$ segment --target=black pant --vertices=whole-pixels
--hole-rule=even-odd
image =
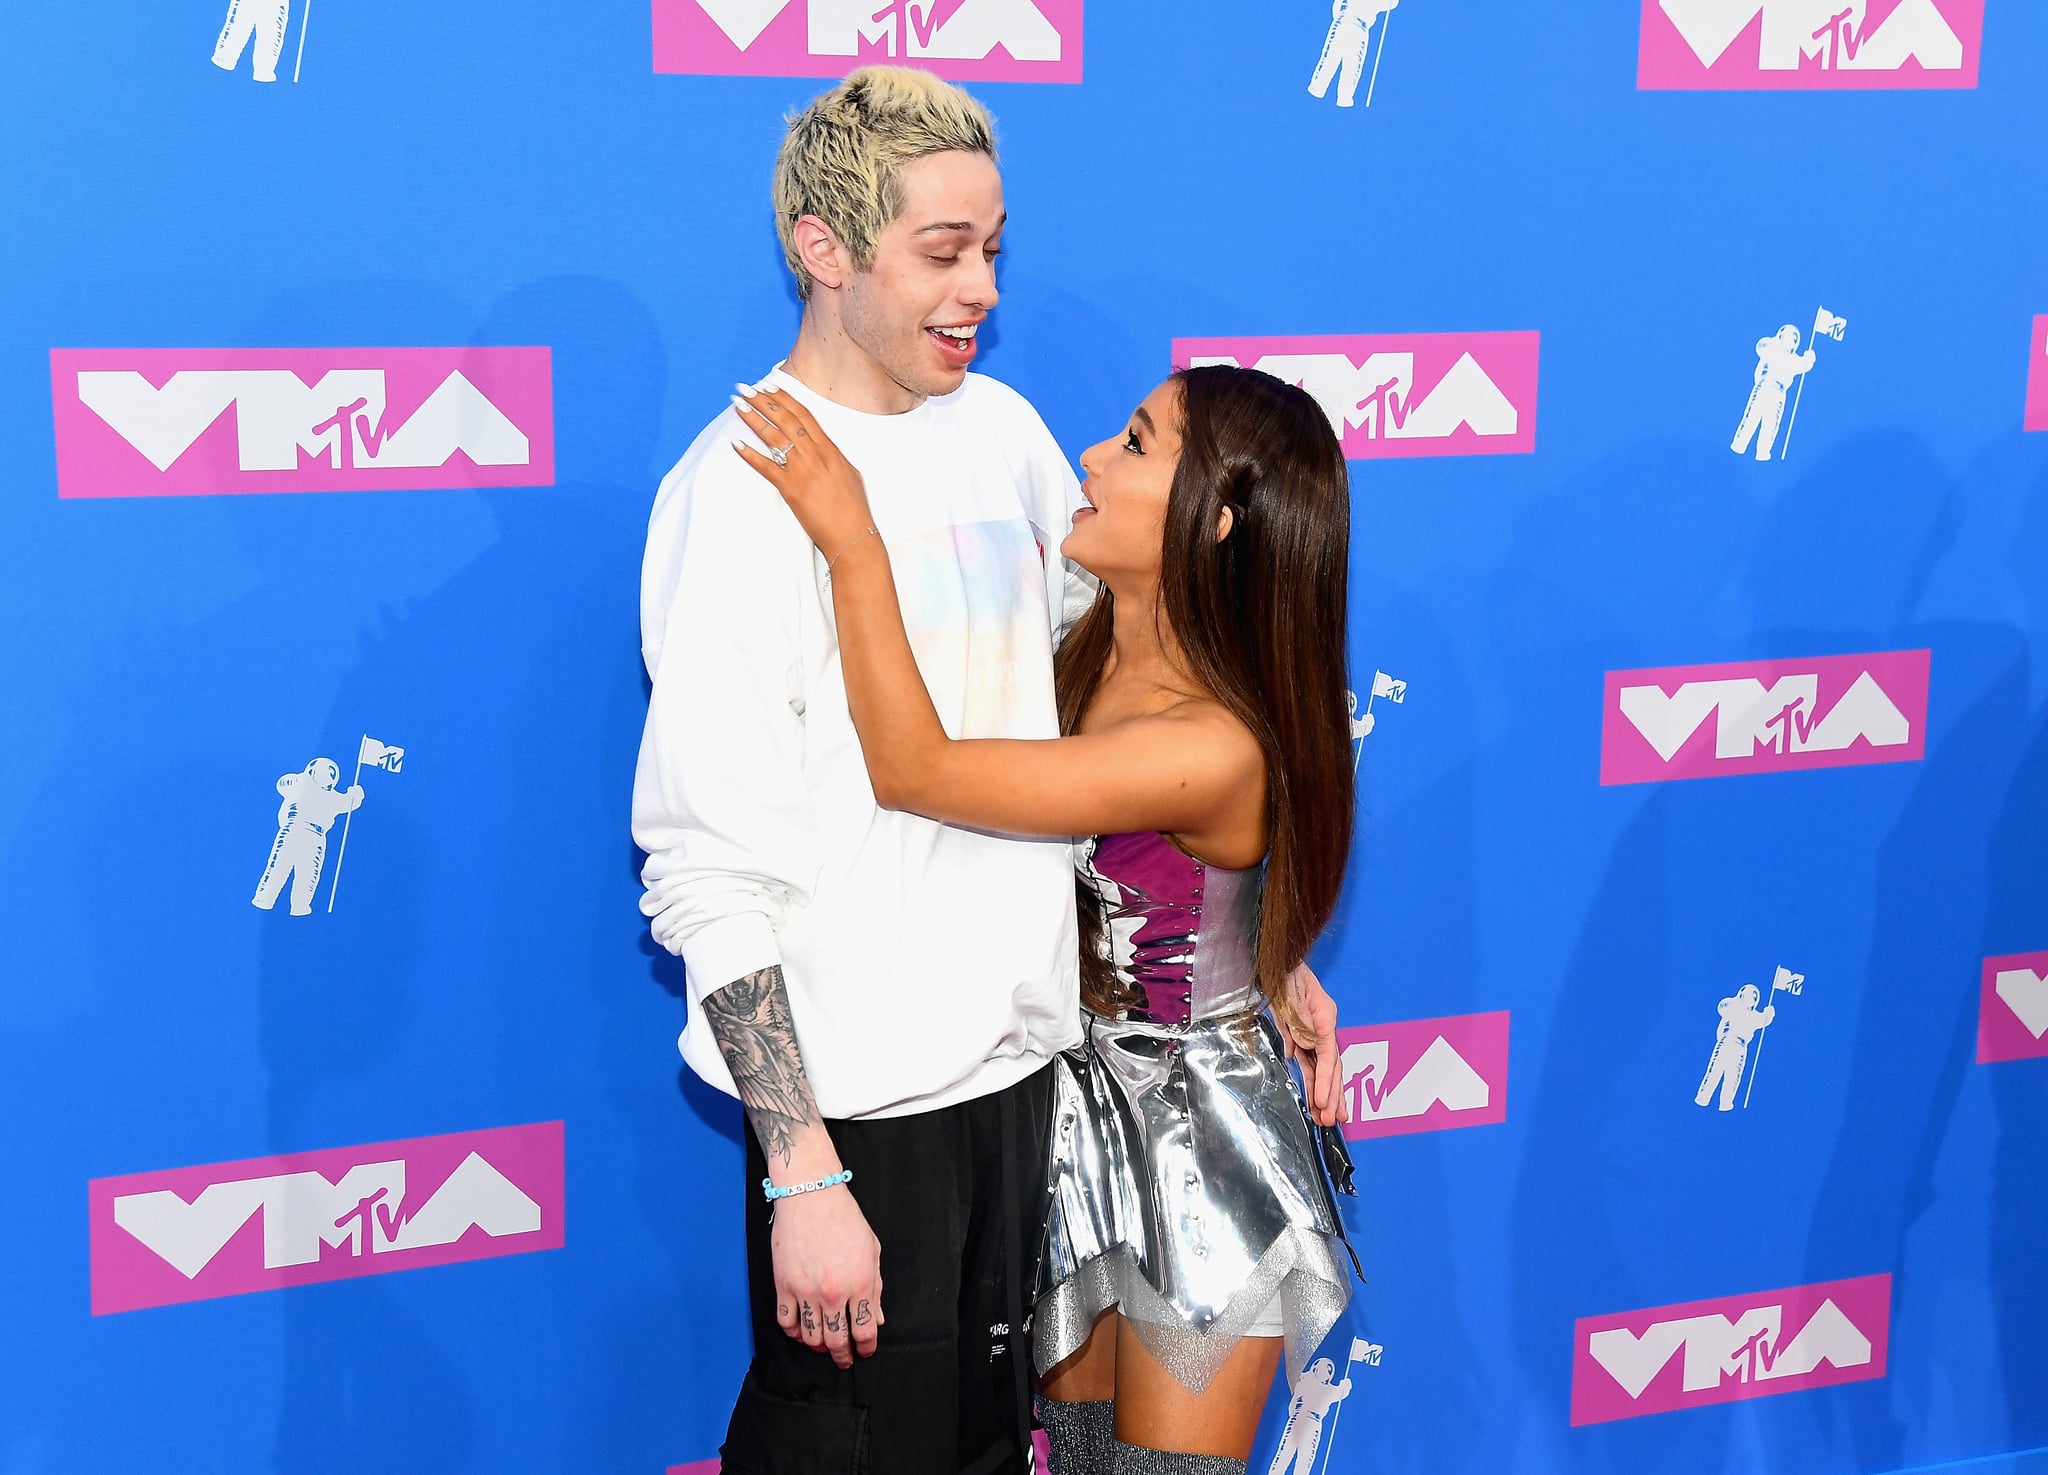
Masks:
[[[1043,1222],[1052,1079],[1049,1067],[998,1093],[930,1112],[881,1120],[826,1121],[856,1200],[880,1243],[885,1323],[874,1355],[845,1370],[782,1331],[777,1321],[768,1209],[758,1185],[768,1173],[759,1143],[747,1129],[745,1231],[755,1354],[732,1416],[720,1459],[726,1475],[1011,1475],[1029,1469],[1029,1349],[1025,1329]]]

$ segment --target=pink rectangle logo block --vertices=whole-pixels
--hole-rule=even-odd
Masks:
[[[1928,650],[1608,672],[1605,678],[1600,782],[1609,785],[1918,760],[1923,757],[1931,655]]]
[[[2048,314],[2034,317],[2027,380],[2027,394],[2023,428],[2027,431],[2048,430]]]
[[[716,1459],[683,1465],[669,1466],[665,1475],[720,1475],[721,1462]]]
[[[97,1315],[553,1248],[564,1244],[563,1124],[558,1121],[92,1180],[88,1191],[92,1310]]]
[[[1259,369],[1305,389],[1331,418],[1348,459],[1526,453],[1534,451],[1540,333],[1533,331],[1277,337],[1186,338],[1173,341],[1173,367],[1227,364]]]
[[[1637,86],[1650,90],[1827,90],[1973,88],[1977,85],[1985,0],[1642,0]]]
[[[1500,1123],[1506,1119],[1509,1028],[1509,1012],[1495,1012],[1339,1029],[1340,1067],[1351,1116],[1343,1128],[1346,1138],[1364,1139]]]
[[[1571,1424],[1577,1426],[1885,1377],[1887,1360],[1891,1277],[1885,1274],[1577,1320],[1575,1324]]]
[[[918,66],[955,82],[993,81],[1079,83],[1082,79],[1082,0],[653,0],[653,66],[657,73],[839,78],[862,65],[881,62]]]
[[[1982,967],[1977,1061],[1983,1063],[2048,1057],[2048,951],[1986,958]]]
[[[545,347],[50,350],[59,496],[66,498],[549,485],[555,480],[550,349]]]

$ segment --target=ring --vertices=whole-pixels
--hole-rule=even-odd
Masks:
[[[786,466],[788,454],[794,447],[794,440],[788,445],[781,448],[767,448],[766,453],[778,466]]]

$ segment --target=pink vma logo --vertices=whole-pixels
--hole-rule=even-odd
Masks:
[[[1610,785],[1922,759],[1929,686],[1930,651],[1915,651],[1609,672],[1605,678],[1600,782]]]
[[[863,64],[891,61],[923,67],[953,81],[1001,81],[1079,83],[1082,79],[1082,0],[653,0],[653,51],[655,72],[837,78]]]
[[[1980,1064],[2048,1056],[2048,951],[1988,958],[1983,961],[1977,1058]]]
[[[1517,453],[1534,451],[1539,333],[1532,331],[1427,334],[1174,339],[1174,367],[1228,364],[1259,369],[1305,389],[1328,413],[1349,459]]]
[[[2030,350],[2026,404],[2023,427],[2027,431],[2048,431],[2048,314],[2035,317]]]
[[[563,1126],[559,1121],[93,1180],[88,1187],[92,1304],[95,1315],[560,1247],[564,1244]]]
[[[60,498],[550,485],[554,480],[551,357],[547,347],[480,348],[55,350],[50,351]]]
[[[1891,1278],[1886,1274],[1578,1320],[1575,1325],[1571,1424],[1577,1426],[1885,1377]]]
[[[1362,1139],[1499,1123],[1506,1120],[1509,1012],[1496,1012],[1339,1029],[1340,1069],[1351,1111],[1344,1136]]]
[[[1642,0],[1638,80],[1639,89],[1684,90],[1975,88],[1986,0]]]

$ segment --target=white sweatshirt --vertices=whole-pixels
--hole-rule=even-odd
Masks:
[[[800,1049],[822,1114],[830,1118],[888,1117],[936,1109],[1013,1085],[1080,1037],[1071,844],[994,836],[877,807],[848,711],[825,564],[775,490],[731,450],[747,433],[731,408],[706,428],[663,482],[653,508],[642,573],[642,648],[653,689],[633,790],[633,836],[647,854],[642,905],[657,941],[686,961],[689,1001],[682,1055],[705,1081],[736,1095],[700,1004],[743,974],[782,965]],[[1094,593],[1057,552],[1080,498],[1073,472],[1035,411],[1014,390],[980,375],[902,415],[868,415],[823,399],[777,367],[765,382],[799,396],[864,477],[876,525],[888,549],[911,643],[944,727],[952,737],[1055,738],[1051,654],[1054,630]]]

